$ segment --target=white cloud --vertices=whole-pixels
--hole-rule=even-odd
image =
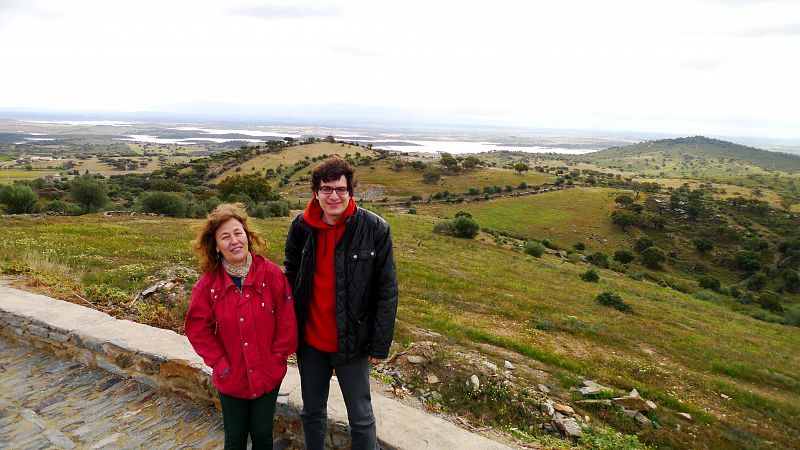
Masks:
[[[398,124],[414,116],[443,122],[476,121],[532,126],[655,130],[666,127],[696,130],[730,127],[732,133],[748,127],[759,134],[800,133],[795,112],[800,95],[796,80],[800,78],[800,43],[789,20],[800,16],[800,4],[784,2],[596,1],[384,1],[226,2],[177,0],[167,1],[44,1],[34,3],[37,14],[21,13],[29,3],[0,1],[0,17],[9,17],[0,28],[0,59],[8,69],[0,72],[0,108],[16,107],[121,110],[172,110],[189,104],[219,105],[211,112],[262,111],[278,115],[290,105],[303,105],[310,116],[324,109],[342,117],[398,114]],[[290,109],[302,116],[299,106]]]

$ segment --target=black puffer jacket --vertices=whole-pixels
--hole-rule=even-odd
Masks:
[[[387,358],[393,334],[398,298],[398,285],[389,224],[375,214],[357,207],[353,216],[347,218],[345,231],[335,250],[334,256],[336,293],[335,298],[338,335],[338,346],[337,357],[348,361],[366,355],[381,359]],[[312,280],[315,264],[316,230],[304,221],[302,213],[292,222],[287,238],[285,252],[285,273],[292,287],[300,341],[303,341],[311,296]]]

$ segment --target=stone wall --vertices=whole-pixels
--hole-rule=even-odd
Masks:
[[[173,332],[115,318],[93,309],[4,286],[0,278],[0,334],[26,345],[49,351],[64,359],[75,361],[87,366],[101,368],[120,377],[131,379],[169,394],[177,394],[207,406],[219,407],[219,400],[211,379],[211,371],[195,353],[186,337]],[[507,446],[459,428],[443,418],[431,415],[379,394],[385,387],[375,384],[372,397],[377,423],[378,440],[382,449],[414,449],[507,450]],[[280,388],[274,435],[287,438],[295,445],[301,445],[303,439],[299,413],[302,403],[299,374],[295,366],[290,365]],[[349,437],[346,410],[337,381],[333,376],[330,387],[327,446],[332,449],[349,448]]]

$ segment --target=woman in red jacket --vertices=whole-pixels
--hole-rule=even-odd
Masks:
[[[291,289],[280,267],[253,251],[263,248],[265,244],[260,234],[253,227],[242,205],[222,204],[209,214],[198,233],[194,246],[203,273],[193,290],[185,325],[186,334],[195,351],[213,371],[213,381],[218,391],[222,408],[225,436],[225,449],[245,449],[249,434],[253,449],[273,449],[272,431],[279,386],[286,373],[287,359],[297,348],[297,331]]]

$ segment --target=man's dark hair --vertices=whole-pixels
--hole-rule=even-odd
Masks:
[[[312,171],[311,185],[312,191],[317,192],[320,188],[322,182],[337,181],[343,174],[347,182],[347,187],[351,198],[354,193],[354,188],[358,185],[354,175],[354,168],[344,160],[339,158],[329,158]]]

